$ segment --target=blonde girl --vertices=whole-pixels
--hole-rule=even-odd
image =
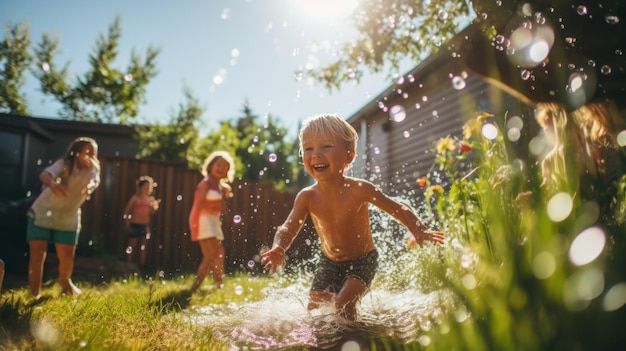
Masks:
[[[223,287],[222,282],[224,270],[224,261],[225,255],[222,243],[224,238],[220,216],[226,207],[226,200],[232,196],[232,190],[228,183],[233,181],[235,170],[233,158],[226,151],[215,151],[207,157],[202,168],[203,180],[198,183],[194,195],[194,200],[189,219],[192,241],[196,241],[200,246],[203,258],[197,270],[196,277],[191,288],[194,292],[199,288],[210,270],[217,288]]]

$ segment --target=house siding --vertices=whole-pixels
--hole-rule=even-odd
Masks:
[[[503,91],[491,85],[480,77],[464,70],[450,55],[439,54],[434,56],[405,75],[403,84],[395,84],[348,119],[358,132],[362,140],[359,144],[363,149],[357,151],[364,156],[358,159],[353,168],[353,175],[371,180],[392,196],[413,196],[421,192],[415,181],[429,173],[436,155],[432,151],[438,140],[446,136],[461,136],[464,123],[481,112],[488,112],[500,119],[506,115],[522,115],[529,110],[522,102]],[[405,120],[397,122],[392,120],[389,112],[393,106],[401,106],[406,114]],[[453,85],[451,76],[464,76],[464,87]]]

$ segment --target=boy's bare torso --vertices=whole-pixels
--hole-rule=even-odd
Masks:
[[[316,184],[304,190],[302,194],[320,240],[323,253],[330,259],[334,261],[347,261],[355,259],[364,255],[375,249],[370,226],[369,211],[369,201],[370,191],[369,186],[351,178],[343,178],[343,185],[337,186],[327,186]]]

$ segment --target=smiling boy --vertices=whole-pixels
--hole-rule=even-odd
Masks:
[[[356,157],[356,144],[359,134],[344,120],[334,115],[320,115],[305,121],[299,134],[301,156],[306,170],[315,180],[314,184],[301,190],[297,195],[292,209],[285,222],[276,229],[272,249],[262,254],[261,262],[267,270],[275,272],[278,267],[285,265],[285,253],[302,228],[306,219],[310,214],[321,244],[322,256],[315,275],[310,293],[309,310],[317,308],[323,303],[332,302],[337,311],[345,318],[355,320],[357,316],[356,306],[361,297],[366,293],[378,266],[378,255],[372,236],[369,213],[369,203],[395,218],[411,232],[420,246],[426,241],[443,244],[444,233],[430,230],[420,222],[412,209],[389,198],[371,183],[365,180],[345,176],[345,172]]]

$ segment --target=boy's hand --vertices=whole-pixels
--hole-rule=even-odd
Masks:
[[[262,254],[261,255],[261,263],[264,267],[265,270],[271,270],[272,273],[275,273],[279,266],[285,267],[285,250],[281,247],[276,247]]]
[[[424,241],[430,241],[434,243],[444,244],[444,233],[439,231],[425,231],[418,234],[414,233],[413,234],[415,239],[415,243],[419,245],[420,247],[424,247],[423,246]],[[408,242],[407,245],[408,247]]]

